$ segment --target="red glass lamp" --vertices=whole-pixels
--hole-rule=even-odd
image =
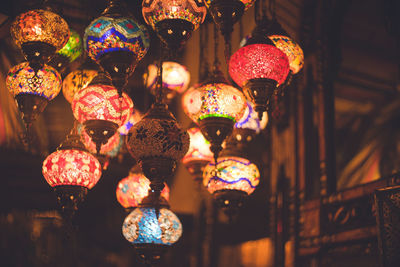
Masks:
[[[23,13],[16,17],[10,28],[11,35],[14,41],[22,50],[31,67],[35,72],[42,68],[44,64],[48,62],[57,50],[59,50],[67,43],[70,33],[69,28],[65,20],[58,15],[48,10],[36,9]]]
[[[15,66],[9,70],[6,80],[6,85],[11,94],[13,95],[17,102],[19,109],[23,115],[23,119],[27,126],[29,126],[45,108],[50,100],[57,96],[61,89],[61,82],[62,82],[60,74],[52,67],[45,65],[40,69],[35,72],[30,66],[28,62],[24,62]]]
[[[178,49],[183,43],[189,39],[193,30],[197,29],[200,24],[204,21],[206,14],[206,8],[202,0],[143,0],[142,9],[143,16],[147,24],[149,24],[157,33],[170,49]]]
[[[146,196],[147,198],[150,188],[150,183],[149,179],[144,176],[140,171],[136,170],[131,170],[128,176],[124,178],[118,183],[116,191],[116,197],[118,201],[125,209],[130,210],[137,207],[142,201]],[[161,193],[161,196],[167,201],[169,201],[169,194],[170,190],[166,183]]]
[[[113,84],[121,94],[127,82],[128,77],[133,73],[138,62],[144,57],[148,50],[150,45],[150,39],[146,27],[137,22],[127,11],[127,9],[120,0],[109,0],[109,5],[103,12],[101,16],[92,21],[85,31],[84,38],[84,45],[86,50],[91,58],[100,64],[103,69],[111,76]]]
[[[44,160],[42,170],[44,177],[50,186],[54,188],[58,201],[61,206],[63,216],[68,219],[71,219],[77,209],[79,204],[83,201],[89,189],[95,186],[101,176],[101,166],[98,160],[86,150],[83,144],[80,140],[80,136],[73,133],[67,136],[67,138],[56,151],[51,154]]]
[[[185,166],[189,172],[194,178],[197,182],[202,180],[203,170],[206,165],[213,159],[213,154],[210,149],[210,144],[205,138],[202,133],[200,129],[196,127],[188,129],[187,131],[190,137],[190,144],[189,149],[185,156],[183,157],[182,162]]]
[[[268,102],[271,96],[279,85],[284,83],[289,73],[290,67],[288,58],[281,50],[276,47],[266,34],[266,27],[265,23],[260,23],[255,29],[245,45],[235,52],[231,57],[229,63],[229,73],[231,77],[238,85],[242,87],[248,99],[253,102],[261,120],[263,112],[267,110]]]
[[[100,153],[101,146],[107,143],[108,139],[116,133],[117,129],[126,123],[129,119],[130,114],[133,112],[133,103],[130,97],[124,93],[120,96],[118,91],[112,86],[106,84],[110,82],[104,74],[100,74],[95,77],[91,84],[84,89],[75,94],[74,98],[71,105],[75,118],[84,125],[86,131],[96,145],[97,153]]]

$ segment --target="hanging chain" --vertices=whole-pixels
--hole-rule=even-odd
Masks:
[[[159,60],[157,73],[158,81],[157,79],[156,92],[156,103],[161,104],[163,101],[163,91],[162,93],[163,85],[163,81],[162,77],[163,73],[163,66],[162,68],[163,60],[163,45],[161,41],[161,47]]]
[[[219,45],[218,44],[218,30],[216,25],[214,22],[214,70],[218,70],[220,67],[220,62],[218,56]]]

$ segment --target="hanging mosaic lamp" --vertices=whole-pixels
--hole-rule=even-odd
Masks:
[[[127,122],[119,128],[118,127],[118,132],[122,135],[127,135],[132,127],[134,125],[141,120],[142,116],[142,114],[136,109],[134,109],[132,114],[131,114],[129,119],[128,122]]]
[[[252,101],[261,121],[263,114],[267,109],[268,103],[272,95],[275,93],[277,86],[284,83],[289,73],[289,61],[287,57],[281,50],[276,47],[266,34],[268,25],[264,20],[257,25],[251,36],[243,47],[239,48],[231,57],[229,63],[229,73],[232,79],[242,88],[248,99]]]
[[[44,160],[42,170],[43,175],[49,185],[54,188],[62,213],[65,218],[70,220],[78,208],[78,206],[84,199],[89,189],[95,186],[101,176],[101,166],[98,160],[86,150],[83,144],[80,140],[80,136],[73,132],[72,134],[68,135],[66,139],[55,152],[51,154]]]
[[[129,151],[134,158],[138,160],[144,174],[150,181],[162,185],[162,183],[172,176],[175,170],[177,162],[182,159],[188,150],[190,142],[188,132],[181,130],[176,120],[165,104],[155,102],[152,106],[139,122],[134,125],[129,132],[126,139],[126,144]]]
[[[56,51],[60,50],[68,41],[70,33],[68,25],[62,17],[48,10],[37,9],[28,11],[17,16],[10,28],[11,35],[14,41],[22,50],[26,59],[29,63],[31,67],[35,72],[42,68],[49,61]]]
[[[211,162],[205,167],[203,175],[204,179],[203,184],[216,200],[218,204],[229,217],[236,213],[238,208],[240,208],[243,204],[244,199],[254,191],[256,186],[259,184],[260,174],[256,165],[252,163],[247,159],[241,157],[229,156],[223,156],[218,161],[217,166],[215,163]]]
[[[78,121],[84,125],[85,130],[95,144],[97,153],[99,154],[102,146],[108,142],[109,138],[115,134],[118,128],[125,124],[129,119],[130,114],[133,112],[133,103],[130,97],[124,93],[120,96],[116,88],[110,85],[110,81],[104,73],[99,73],[86,88],[76,93],[71,104],[74,116]]]
[[[231,34],[233,31],[233,26],[242,16],[245,10],[254,4],[255,0],[206,0],[205,3],[215,23],[218,27],[221,33],[225,39],[225,43],[229,43]]]
[[[128,176],[124,178],[118,183],[116,191],[116,197],[118,202],[126,209],[131,211],[139,205],[146,196],[147,198],[150,187],[150,183],[149,179],[144,176],[139,169],[133,167]],[[167,201],[169,201],[169,195],[170,191],[168,186],[164,182],[164,188],[162,189],[161,196]]]
[[[86,88],[93,79],[98,73],[98,71],[89,69],[78,69],[71,72],[64,78],[62,86],[62,91],[65,98],[69,103],[71,103],[74,97],[75,93],[76,93],[85,88]]]
[[[127,9],[120,0],[109,0],[108,6],[99,17],[92,21],[85,31],[84,38],[84,45],[86,50],[91,58],[100,64],[103,69],[111,76],[113,84],[121,94],[127,82],[127,81],[134,71],[138,62],[144,57],[148,50],[150,45],[150,39],[146,27],[138,23],[127,11]]]
[[[190,144],[189,149],[185,156],[183,157],[182,162],[185,166],[191,175],[193,176],[196,181],[202,181],[204,168],[213,158],[213,154],[210,149],[210,144],[205,138],[202,133],[200,129],[196,127],[187,130],[190,138]]]
[[[68,41],[64,46],[64,47],[57,51],[57,52],[53,58],[51,59],[49,64],[53,66],[59,70],[59,71],[64,70],[66,66],[70,63],[76,60],[82,53],[83,52],[82,39],[78,33],[74,30],[70,29],[70,35]]]
[[[197,29],[204,20],[207,12],[203,0],[143,0],[142,7],[142,13],[145,20],[157,33],[162,41],[168,46],[170,50],[179,49],[190,37],[192,32]]]
[[[162,73],[163,85],[162,87],[163,91],[164,101],[169,102],[175,97],[177,93],[181,94],[187,89],[190,82],[190,74],[186,67],[176,62],[170,61],[164,61],[163,64],[163,75]],[[156,64],[152,64],[148,66],[148,70],[144,77],[145,84],[152,94],[156,96],[156,86],[158,79],[158,68]]]
[[[144,262],[150,266],[160,261],[161,257],[167,250],[171,246],[178,241],[182,234],[182,225],[179,219],[169,208],[168,202],[163,198],[156,198],[156,194],[149,192],[149,196],[144,199],[138,208],[134,209],[125,219],[122,228],[122,232],[127,241],[133,244],[134,247],[139,256]]]
[[[29,62],[24,62],[11,68],[7,74],[6,83],[7,88],[16,100],[19,109],[23,115],[23,119],[27,126],[29,126],[45,108],[50,100],[57,96],[61,89],[61,82],[62,82],[60,74],[53,68],[45,64],[43,68],[39,69],[35,72],[30,66]]]
[[[244,95],[236,88],[228,84],[221,72],[217,68],[208,81],[198,87],[193,87],[185,93],[182,100],[182,104],[185,112],[194,122],[198,124],[204,136],[211,144],[210,148],[214,155],[215,161],[217,160],[219,152],[223,149],[221,146],[223,142],[232,132],[234,124],[241,118],[246,107],[246,100]]]

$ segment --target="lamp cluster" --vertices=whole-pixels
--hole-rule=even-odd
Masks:
[[[64,217],[70,221],[89,190],[94,187],[107,167],[108,158],[116,156],[124,142],[129,152],[138,163],[118,185],[116,192],[117,201],[129,212],[123,223],[122,231],[125,238],[133,244],[140,256],[148,263],[157,262],[164,251],[179,239],[182,233],[182,225],[177,216],[168,208],[169,190],[167,183],[173,175],[177,165],[181,160],[195,180],[205,186],[228,215],[233,215],[243,203],[244,198],[254,191],[260,180],[259,168],[243,153],[254,138],[268,123],[267,107],[271,96],[291,82],[291,76],[301,71],[304,58],[301,48],[292,40],[275,19],[270,20],[265,17],[257,22],[256,28],[239,49],[229,58],[229,74],[238,87],[229,83],[220,70],[217,55],[213,71],[196,85],[187,90],[190,80],[190,74],[187,69],[176,61],[163,61],[150,65],[144,77],[144,85],[157,98],[150,109],[143,115],[135,109],[126,89],[129,78],[149,49],[150,39],[148,30],[129,13],[123,2],[116,0],[110,0],[107,8],[87,26],[83,39],[57,14],[46,8],[28,11],[18,16],[11,27],[11,35],[24,54],[26,61],[10,69],[6,81],[9,91],[15,98],[28,128],[46,106],[62,89],[65,99],[69,102],[76,121],[74,127],[58,149],[43,161],[43,175],[50,186],[54,188]],[[156,33],[169,51],[180,49],[204,20],[208,10],[228,43],[234,25],[255,0],[143,0],[142,13],[146,22]],[[197,126],[186,131],[182,130],[167,104],[178,94],[182,94],[182,106],[184,111]],[[94,67],[86,62],[66,76],[63,81],[59,73],[71,62],[80,57],[84,50],[99,65]]]

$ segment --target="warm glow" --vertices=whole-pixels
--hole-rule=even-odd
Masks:
[[[76,93],[71,105],[75,117],[81,124],[88,120],[105,120],[113,122],[119,126],[123,125],[128,121],[130,116],[133,111],[133,103],[131,99],[127,94],[123,93],[120,98],[118,92],[113,86],[103,85],[89,85],[88,87]]]
[[[134,244],[152,244],[171,245],[179,240],[182,234],[182,225],[178,217],[171,211],[165,208],[162,208],[158,211],[160,212],[158,218],[154,208],[137,208],[129,214],[125,219],[122,228],[122,232],[125,238],[130,242]]]
[[[138,206],[142,202],[143,198],[148,197],[148,192],[150,188],[150,183],[149,179],[145,177],[142,173],[130,173],[128,177],[123,178],[118,184],[116,191],[116,197],[119,203],[125,208],[133,208]],[[164,183],[165,186],[160,195],[165,198],[169,202],[169,193],[170,191],[168,186]]]
[[[259,120],[257,112],[254,110],[253,105],[250,101],[247,101],[247,106],[244,113],[243,117],[235,124],[235,128],[249,129],[252,130],[256,131],[256,133],[258,133],[266,127],[268,122],[268,113],[264,111],[263,117],[261,121]]]
[[[94,156],[87,152],[79,150],[68,149],[66,150],[58,150],[51,154],[44,160],[42,170],[44,177],[50,186],[71,185],[83,186],[89,189],[96,185],[101,176],[101,166],[98,160]]]
[[[290,70],[291,70],[293,74],[295,74],[299,72],[303,66],[304,62],[304,56],[303,51],[299,45],[290,38],[286,36],[278,35],[271,35],[273,36],[269,36],[269,37],[277,48],[279,48],[288,58],[290,66]]]
[[[33,10],[23,13],[16,17],[10,28],[11,35],[15,42],[20,48],[22,44],[29,42],[42,42],[54,46],[58,50],[62,48],[68,41],[70,33],[68,25],[65,20],[55,13],[46,10],[36,9],[38,10]]]
[[[287,56],[280,50],[273,45],[265,44],[252,44],[239,48],[231,57],[229,63],[229,73],[233,80],[242,88],[250,79],[265,78],[274,80],[278,82],[278,85],[284,83],[289,71],[289,62]]]
[[[63,48],[56,53],[64,56],[68,58],[70,62],[71,62],[78,58],[82,53],[83,49],[82,44],[82,40],[80,36],[76,31],[72,30],[70,30],[70,36],[67,43],[65,44]]]
[[[238,157],[222,157],[218,161],[217,168],[216,170],[215,165],[212,161],[205,167],[203,175],[203,184],[211,194],[217,191],[222,190],[237,190],[246,192],[247,194],[251,194],[259,183],[260,174],[258,169],[256,165],[252,163],[248,160],[244,158]]]
[[[69,103],[71,103],[76,92],[77,92],[88,86],[89,84],[92,80],[98,73],[97,71],[93,70],[87,70],[83,69],[81,70],[76,70],[71,72],[64,78],[62,91],[65,98]]]
[[[195,122],[197,122],[208,117],[223,117],[228,118],[234,121],[238,121],[243,115],[246,105],[245,97],[241,91],[229,85],[222,83],[210,83],[197,87],[193,87],[186,92],[183,97],[182,102],[185,113]]]
[[[190,80],[190,74],[186,67],[178,63],[170,61],[165,61],[167,62],[163,62],[163,71],[162,75],[163,79],[163,88],[166,88],[172,91],[175,91],[179,93],[183,93],[188,87]],[[156,85],[158,78],[158,68],[156,64],[152,64],[148,66],[148,71],[144,78],[145,78],[146,87],[150,89],[154,95],[155,91]]]
[[[97,61],[103,54],[114,51],[126,51],[131,52],[137,57],[137,61],[140,61],[148,51],[150,44],[149,34],[146,27],[127,17],[112,18],[110,17],[102,16],[92,21],[90,25],[85,29],[84,42],[85,48],[91,58]]]
[[[185,20],[193,24],[195,30],[197,29],[200,23],[204,21],[206,14],[206,8],[201,0],[144,0],[142,6],[142,13],[146,23],[150,25],[154,28],[157,23],[164,20],[169,19],[180,19]]]
[[[182,160],[183,163],[185,164],[189,162],[196,161],[211,161],[213,158],[213,154],[210,150],[210,144],[205,138],[201,132],[199,128],[191,128],[187,131],[189,134],[190,140],[190,144],[188,152],[186,154]]]
[[[134,109],[132,114],[130,116],[128,122],[127,122],[118,129],[118,132],[122,135],[127,135],[132,126],[134,125],[141,120],[142,116],[142,114],[136,109]]]
[[[28,62],[24,62],[17,65],[10,69],[7,75],[6,81],[6,85],[8,89],[12,94],[14,96],[21,94],[29,94],[38,95],[50,100],[57,96],[61,89],[61,76],[53,67],[46,65],[41,69],[40,68],[35,76],[34,70],[30,67]]]

